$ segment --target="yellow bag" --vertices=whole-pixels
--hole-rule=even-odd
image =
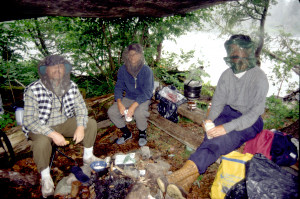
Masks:
[[[221,164],[220,164],[215,178],[211,188],[211,198],[214,199],[223,199],[226,195],[227,191],[236,183],[245,178],[245,163],[253,157],[253,155],[249,153],[244,154],[234,151],[230,153],[221,157]]]

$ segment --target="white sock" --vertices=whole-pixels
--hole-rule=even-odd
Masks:
[[[41,178],[43,179],[47,177],[51,177],[50,174],[50,170],[49,165],[48,167],[41,171]]]
[[[87,159],[91,157],[92,157],[93,153],[93,147],[88,148],[84,147],[84,150],[83,159]]]

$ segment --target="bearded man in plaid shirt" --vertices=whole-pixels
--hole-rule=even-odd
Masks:
[[[95,120],[88,117],[86,105],[80,92],[76,84],[70,80],[70,74],[72,69],[72,65],[62,57],[58,55],[49,55],[38,64],[38,71],[40,79],[30,84],[24,91],[24,107],[23,130],[26,135],[32,142],[33,157],[41,176],[42,194],[44,198],[54,194],[54,186],[53,181],[50,175],[50,170],[49,166],[52,149],[52,144],[59,146],[64,146],[68,143],[64,137],[73,137],[75,144],[82,142],[84,147],[83,161],[85,165],[100,159],[93,155],[93,146],[96,138],[97,130],[97,125]]]

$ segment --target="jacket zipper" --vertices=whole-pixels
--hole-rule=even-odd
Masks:
[[[138,78],[134,78],[135,82],[135,90],[137,86],[137,81],[136,83],[137,79]]]

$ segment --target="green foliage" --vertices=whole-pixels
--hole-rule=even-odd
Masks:
[[[200,186],[200,182],[203,178],[203,175],[199,175],[199,176],[193,184],[198,186],[200,189],[201,184]]]
[[[37,67],[35,65],[37,64],[34,62],[24,61],[24,62],[4,61],[0,61],[0,79],[2,83],[2,86],[9,86],[9,80],[11,84],[16,86],[20,86],[16,81],[16,80],[20,82],[24,85],[26,86],[32,82],[38,79]]]
[[[206,111],[208,108],[209,103],[202,101],[197,100],[196,103],[197,103],[197,107],[201,109]]]
[[[287,105],[283,103],[281,99],[276,98],[275,96],[272,96],[267,98],[266,105],[267,108],[265,121],[264,122],[264,128],[267,129],[280,129],[284,127],[288,122],[292,121],[292,122],[296,121],[299,117],[299,103],[298,101],[296,105],[290,104],[292,103],[287,104]]]
[[[11,124],[16,123],[12,118],[13,115],[10,113],[5,113],[1,115],[0,116],[0,129],[6,128],[5,127],[9,124]]]
[[[210,80],[209,82],[203,83],[202,86],[201,91],[201,95],[204,96],[212,97],[214,93],[215,89],[215,86],[213,86],[210,84]]]
[[[159,63],[159,67],[154,68],[154,74],[157,79],[159,79],[166,84],[170,85],[174,85],[177,89],[183,91],[184,87],[184,81],[187,80],[194,80],[203,83],[203,77],[209,77],[209,76],[203,69],[203,61],[202,61],[198,59],[196,63],[191,63],[188,70],[186,71],[178,71],[178,68],[182,65],[189,62],[194,56],[195,51],[193,50],[187,52],[185,53],[181,48],[181,52],[179,55],[175,53],[165,53],[165,58],[162,58]]]
[[[183,117],[179,116],[179,122],[184,123],[192,123],[194,122],[190,119],[182,116]]]
[[[153,72],[156,79],[158,79],[165,84],[169,85],[173,85],[174,86],[179,90],[183,90],[184,86],[183,81],[180,81],[183,77],[184,72],[181,73],[169,74],[169,70],[166,68],[161,67],[157,67],[153,69]]]

